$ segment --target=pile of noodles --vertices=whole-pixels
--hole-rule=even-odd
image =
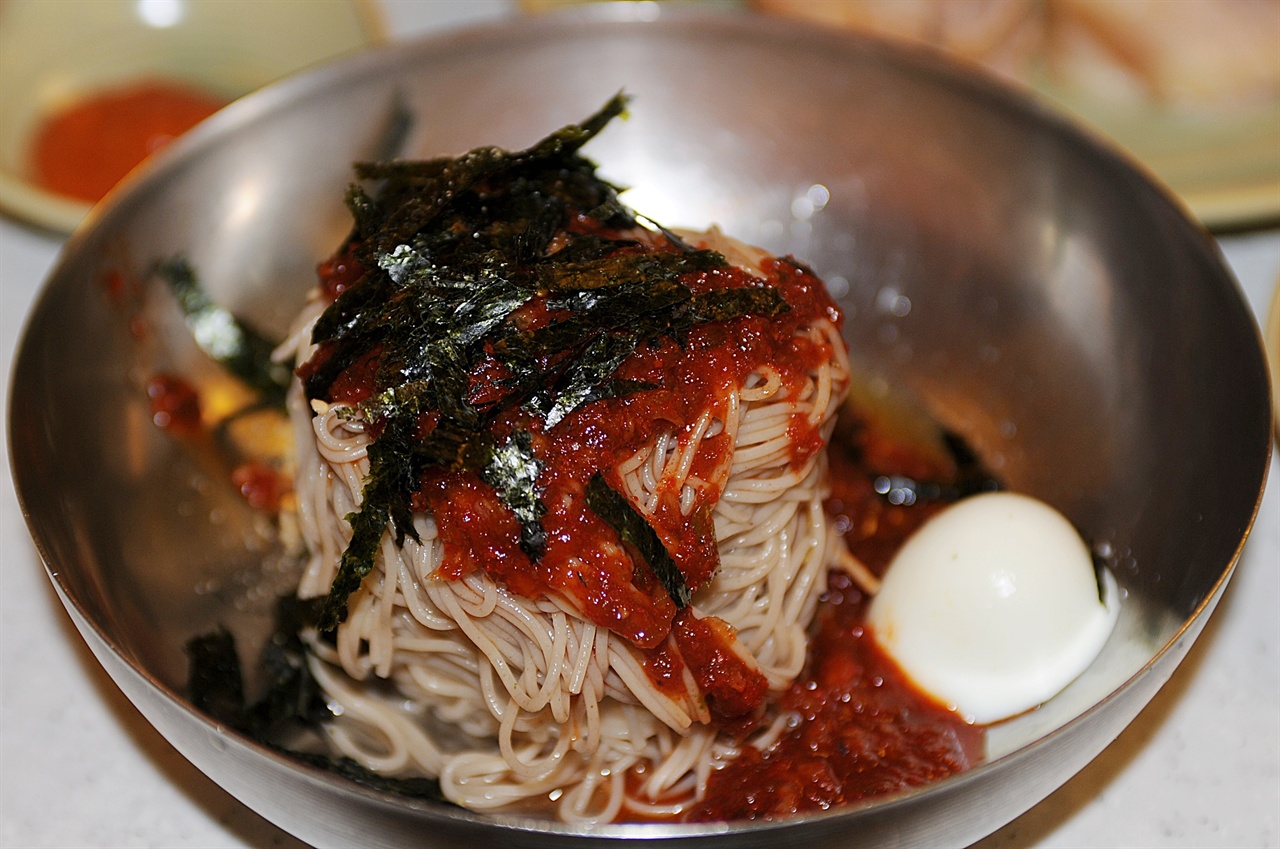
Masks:
[[[400,547],[387,532],[374,569],[350,600],[349,615],[336,631],[336,643],[313,639],[312,671],[339,717],[325,726],[333,747],[379,774],[437,776],[446,798],[473,810],[554,805],[554,813],[567,822],[674,816],[702,795],[710,774],[748,744],[764,748],[781,733],[788,718],[773,711],[744,740],[718,729],[695,682],[686,671],[683,692],[663,692],[650,680],[638,651],[626,640],[586,619],[571,600],[552,593],[535,600],[515,595],[478,568],[457,579],[439,575],[443,547],[433,516],[422,511],[413,515],[418,541],[407,536]],[[807,632],[838,543],[824,515],[826,452],[812,452],[798,465],[793,445],[796,416],[828,438],[849,380],[846,348],[835,325],[824,317],[799,330],[829,351],[829,359],[808,374],[800,389],[786,386],[768,363],[760,364],[742,385],[706,400],[703,414],[685,430],[663,432],[615,470],[631,503],[642,515],[653,508],[659,491],[685,492],[708,483],[721,492],[713,514],[720,571],[691,600],[698,617],[718,617],[737,633],[732,649],[763,673],[773,699],[803,670]],[[310,556],[297,592],[304,598],[326,594],[353,532],[345,518],[360,506],[370,438],[355,408],[307,402],[296,380],[288,400],[296,438],[298,520]],[[712,481],[687,480],[703,440],[727,431],[734,447]],[[714,232],[690,238],[759,276],[762,254]],[[313,354],[309,329],[326,304],[317,298],[304,310],[282,354],[303,363]]]

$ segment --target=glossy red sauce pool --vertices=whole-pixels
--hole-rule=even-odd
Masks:
[[[878,645],[863,621],[868,600],[845,573],[832,572],[813,627],[806,669],[784,695],[779,708],[792,719],[787,731],[765,752],[747,746],[741,756],[711,776],[706,797],[684,817],[691,821],[770,819],[823,810],[924,785],[971,768],[983,757],[985,732],[918,690]],[[829,450],[832,492],[826,506],[833,518],[847,528],[845,542],[873,573],[882,576],[898,547],[919,525],[945,505],[941,500],[904,505],[889,504],[874,488],[879,474],[911,475],[947,483],[975,471],[929,464],[925,454],[876,432],[861,429],[856,413],[845,409]]]
[[[737,759],[711,776],[706,798],[685,816],[693,822],[775,818],[831,808],[925,784],[968,769],[981,759],[984,732],[918,692],[879,647],[862,624],[866,599],[845,575],[833,572],[818,615],[807,669],[785,694],[780,708],[794,716],[793,726],[766,752],[748,747]]]

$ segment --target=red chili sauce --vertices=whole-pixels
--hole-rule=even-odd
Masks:
[[[535,561],[520,547],[520,524],[494,490],[474,473],[430,469],[423,477],[413,507],[433,512],[445,551],[440,573],[456,580],[479,567],[516,594],[535,599],[553,592],[572,599],[589,620],[620,635],[646,654],[649,675],[658,687],[679,687],[686,665],[700,686],[714,717],[727,724],[757,712],[767,689],[763,675],[747,665],[731,650],[733,632],[725,623],[698,620],[690,613],[679,614],[665,587],[642,559],[631,556],[613,528],[586,506],[585,488],[592,475],[601,470],[614,490],[621,487],[612,470],[664,430],[688,439],[705,413],[727,419],[727,399],[755,368],[769,363],[791,390],[801,386],[809,373],[833,358],[829,343],[801,331],[820,318],[840,323],[840,313],[812,272],[790,260],[769,260],[764,271],[791,309],[776,317],[745,317],[696,325],[681,346],[670,340],[643,344],[618,370],[614,377],[658,387],[581,406],[548,431],[541,419],[517,409],[494,427],[499,438],[517,426],[533,435],[533,451],[543,463],[538,482],[547,511],[541,520],[547,539],[545,555]],[[720,485],[707,483],[696,492],[692,509],[682,513],[678,486],[661,492],[650,522],[693,592],[708,583],[720,566],[711,512],[721,495]],[[382,387],[375,387],[377,349],[339,374],[324,400],[357,403]],[[723,430],[702,440],[689,477],[706,482],[721,479],[714,470],[729,460],[732,450],[731,434]],[[487,356],[472,370],[469,402],[482,409],[502,396],[502,363]],[[761,285],[759,280],[741,269],[730,267],[687,274],[680,281],[694,292]],[[321,289],[332,296],[360,280],[359,262],[347,253],[320,266]],[[793,464],[800,465],[822,447],[821,435],[800,417],[793,425]],[[513,317],[522,329],[535,328],[560,318],[537,297]],[[304,377],[328,356],[323,346],[298,372]],[[654,236],[653,245],[623,250],[677,250],[662,237]],[[435,421],[429,414],[420,420],[420,433],[429,433]]]
[[[292,490],[292,482],[276,468],[261,462],[250,461],[241,464],[233,470],[231,478],[233,484],[249,504],[254,508],[274,514],[279,513],[282,501]]]
[[[806,669],[784,695],[778,708],[795,716],[795,724],[766,752],[748,746],[736,760],[711,776],[706,797],[683,817],[690,821],[726,821],[736,819],[768,819],[825,809],[922,785],[965,770],[982,759],[985,731],[964,721],[956,714],[919,691],[879,646],[863,623],[867,600],[846,574],[832,571],[813,626]],[[928,454],[865,426],[848,407],[842,412],[828,453],[832,492],[826,504],[828,515],[847,529],[844,541],[874,574],[882,575],[900,544],[945,502],[925,501],[909,505],[890,505],[872,485],[880,475],[893,474],[950,483],[966,471],[952,464],[941,466]]]
[[[900,545],[914,530],[947,505],[945,500],[928,500],[896,505],[875,490],[877,480],[883,476],[899,476],[910,480],[954,484],[966,477],[988,479],[982,470],[965,468],[952,459],[914,445],[877,423],[873,417],[862,417],[848,405],[838,418],[828,453],[831,493],[825,504],[827,512],[840,528],[848,549],[877,576],[882,576]]]
[[[185,436],[194,436],[202,433],[202,420],[200,403],[197,391],[189,382],[178,376],[160,373],[149,379],[146,388],[153,423],[160,428]]]
[[[967,724],[951,711],[918,692],[862,625],[866,600],[845,574],[832,572],[815,624],[807,669],[783,696],[779,708],[793,714],[797,724],[765,752],[749,746],[724,768],[712,774],[705,799],[684,814],[687,821],[726,821],[738,819],[770,819],[830,808],[922,785],[968,769],[982,758],[984,731]]]
[[[91,203],[98,201],[126,174],[153,153],[225,105],[225,100],[183,84],[157,80],[148,80],[95,93],[48,117],[38,129],[31,150],[31,167],[34,180],[46,190]]]

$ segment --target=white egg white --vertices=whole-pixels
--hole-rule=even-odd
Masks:
[[[1034,708],[1062,690],[1093,662],[1110,634],[1118,613],[1117,588],[1104,569],[1102,593],[1089,549],[1071,523],[1051,506],[1028,496],[1002,492],[976,495],[954,504],[929,520],[905,542],[890,566],[867,614],[877,641],[920,688],[975,723],[993,723]]]

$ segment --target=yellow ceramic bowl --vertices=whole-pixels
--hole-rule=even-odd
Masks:
[[[56,0],[8,0],[0,5],[0,210],[41,227],[69,233],[88,212],[88,204],[40,189],[28,181],[31,137],[45,117],[92,92],[154,77],[190,85],[231,100],[303,67],[384,40],[384,30],[374,0]]]

